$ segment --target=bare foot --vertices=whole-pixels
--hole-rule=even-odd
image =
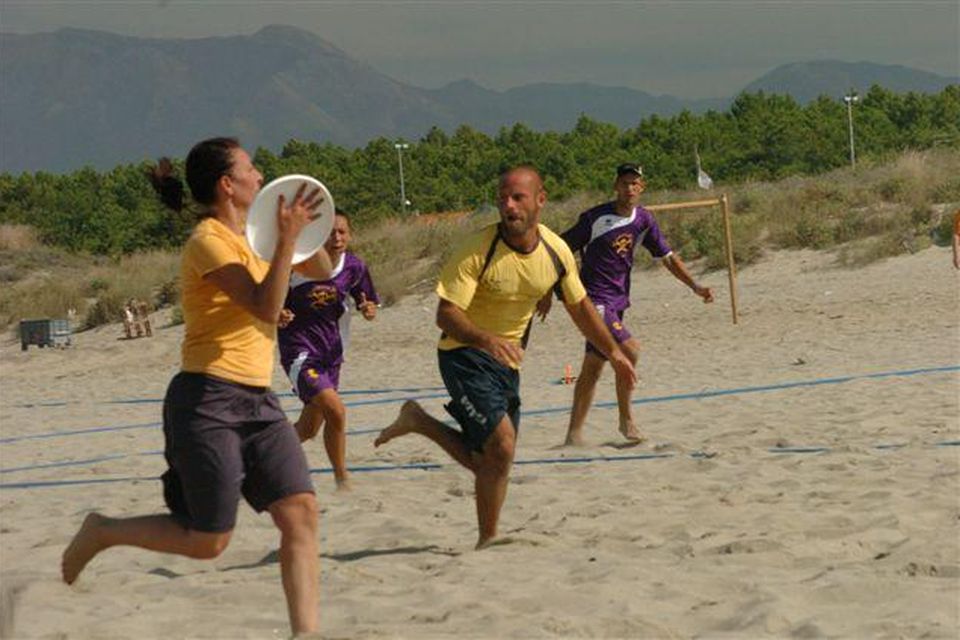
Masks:
[[[474,550],[480,550],[496,546],[508,545],[517,542],[516,538],[509,536],[493,536],[489,538],[479,540]]]
[[[352,485],[351,481],[349,477],[344,477],[342,478],[335,478],[336,488],[336,492],[348,492],[352,491]]]
[[[629,441],[637,443],[643,442],[646,438],[638,430],[632,420],[625,421],[621,421],[619,428],[620,433]]]
[[[99,532],[106,519],[98,513],[89,513],[71,542],[63,553],[61,565],[62,578],[68,585],[73,583],[90,560],[94,557],[104,548],[99,539]]]
[[[476,550],[481,550],[487,548],[496,544],[499,539],[495,536],[491,536],[491,537],[479,539],[475,547]]]
[[[585,446],[585,442],[582,435],[580,431],[574,432],[569,432],[563,445],[564,446],[581,447]]]
[[[424,411],[416,401],[408,400],[403,404],[396,420],[390,425],[381,431],[373,445],[377,447],[388,442],[393,439],[415,431],[419,423],[422,422]]]

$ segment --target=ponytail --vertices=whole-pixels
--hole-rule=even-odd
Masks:
[[[184,202],[184,184],[174,173],[173,165],[169,158],[164,157],[159,160],[156,166],[148,169],[147,176],[162,203],[168,208],[178,213],[183,210]]]
[[[217,183],[222,176],[228,174],[233,166],[233,151],[241,146],[235,138],[218,137],[202,141],[193,146],[188,155],[185,162],[186,181],[189,186],[193,200],[200,205],[210,206],[217,200]],[[168,158],[161,158],[156,166],[148,170],[148,177],[163,204],[175,212],[181,212],[184,207],[184,186],[182,181],[174,175],[173,165]]]

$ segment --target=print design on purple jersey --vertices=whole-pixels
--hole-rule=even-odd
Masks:
[[[630,253],[633,246],[633,238],[629,233],[624,233],[619,235],[611,242],[611,246],[619,255],[624,256],[628,255]]]
[[[614,202],[606,202],[582,213],[575,224],[562,235],[572,250],[579,252],[581,257],[581,277],[591,299],[596,304],[607,304],[611,309],[620,310],[630,307],[630,273],[636,246],[642,246],[655,258],[663,258],[672,251],[661,234],[654,216],[640,206],[635,207],[627,217],[617,214]]]
[[[310,292],[308,296],[311,301],[310,306],[315,309],[319,310],[328,305],[338,301],[338,292],[335,286],[324,284],[317,284]]]
[[[350,315],[348,303],[351,297],[358,305],[363,300],[380,303],[364,261],[348,252],[342,255],[330,279],[323,281],[308,280],[295,273],[291,277],[290,287],[285,306],[293,312],[294,317],[290,324],[278,332],[281,362],[286,370],[304,353],[324,363],[324,370],[320,371],[321,375],[328,373],[343,361],[343,355],[349,336]]]

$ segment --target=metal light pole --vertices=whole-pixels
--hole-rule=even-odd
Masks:
[[[402,151],[409,148],[409,145],[405,143],[397,143],[394,145],[398,155],[399,176],[400,184],[400,195],[402,211],[405,216],[406,212],[406,209],[408,202],[405,195],[405,188],[403,168],[402,157]]]
[[[854,134],[852,114],[852,105],[860,100],[857,94],[851,92],[843,97],[847,107],[849,137],[850,155],[850,159],[851,167],[855,168],[856,160],[855,155]]]

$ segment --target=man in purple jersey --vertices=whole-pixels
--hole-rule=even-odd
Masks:
[[[304,404],[304,409],[295,426],[302,442],[315,437],[322,425],[325,449],[333,467],[337,489],[348,489],[348,477],[345,460],[346,411],[338,392],[340,368],[349,334],[350,315],[347,298],[349,294],[365,319],[374,320],[379,300],[365,262],[346,249],[351,238],[348,216],[337,209],[331,234],[325,246],[334,267],[331,277],[325,281],[310,280],[295,272],[291,276],[289,289],[279,324],[278,339],[282,365],[292,383],[295,392]]]
[[[581,214],[577,222],[562,235],[570,248],[581,255],[581,278],[589,296],[612,334],[635,367],[641,343],[623,325],[623,313],[630,305],[630,279],[636,245],[641,244],[655,259],[662,259],[668,270],[708,304],[714,299],[711,289],[700,285],[693,279],[680,257],[673,252],[665,240],[653,215],[638,204],[646,185],[641,168],[638,164],[622,164],[617,167],[614,187],[616,199],[593,208]],[[588,341],[582,367],[575,386],[573,404],[565,445],[583,446],[583,425],[594,396],[596,385],[606,360]],[[633,420],[631,405],[632,388],[622,384],[618,377],[616,386],[619,414],[619,430],[629,441],[638,442],[644,440]],[[542,301],[540,312],[544,317],[549,308],[548,301]]]

